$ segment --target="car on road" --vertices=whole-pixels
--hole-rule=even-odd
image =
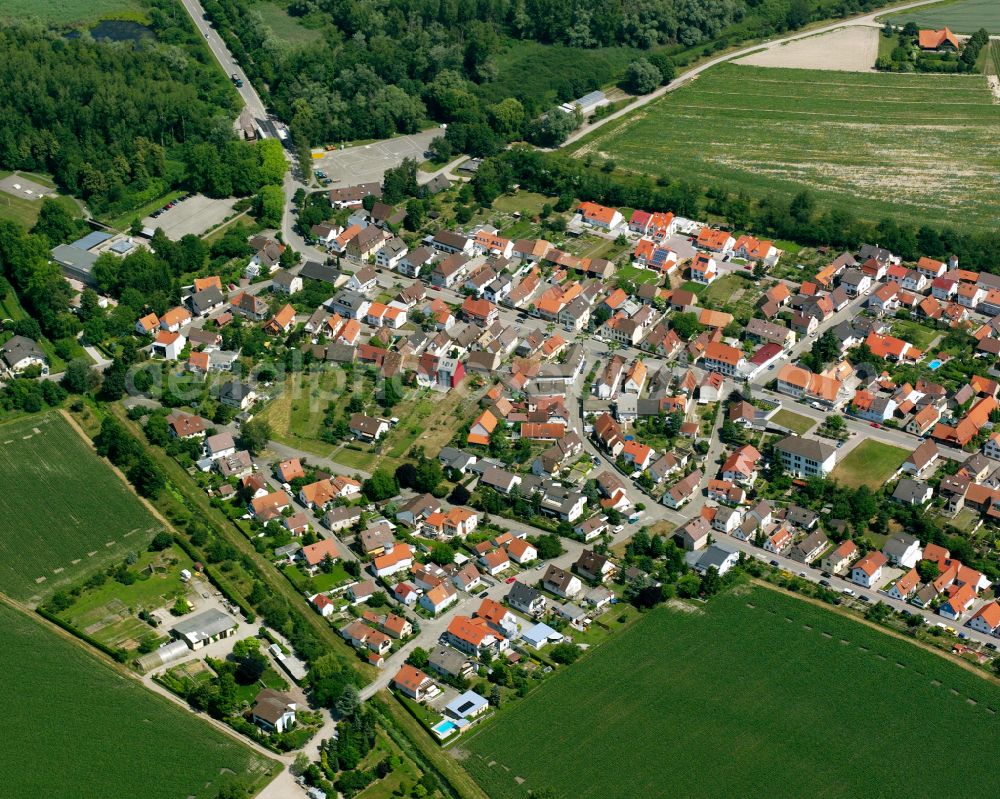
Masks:
[[[506,584],[511,584],[515,582],[517,578],[512,576],[506,579]]]
[[[870,426],[876,429],[881,429],[882,425],[876,422],[870,422]]]
[[[479,594],[479,599],[484,599],[488,597],[488,591],[484,591]]]
[[[779,565],[778,561],[774,560],[772,560],[769,562],[771,566],[776,567],[780,566]]]

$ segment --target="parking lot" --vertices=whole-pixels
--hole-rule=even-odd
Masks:
[[[49,195],[54,195],[56,191],[15,173],[0,180],[0,190],[19,198],[33,200],[39,200]]]
[[[312,159],[313,170],[322,170],[333,182],[331,187],[368,182],[380,182],[386,170],[399,165],[407,156],[421,163],[431,141],[445,132],[439,128],[434,128],[412,135],[399,137],[374,143],[325,152],[321,157]]]
[[[193,195],[185,199],[178,200],[173,207],[163,211],[157,216],[148,216],[142,220],[142,225],[154,228],[162,228],[167,237],[173,240],[178,240],[186,234],[200,235],[220,224],[233,213],[234,199],[213,199],[200,195]]]

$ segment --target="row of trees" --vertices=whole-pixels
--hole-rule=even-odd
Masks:
[[[587,159],[579,160],[518,146],[484,162],[471,182],[477,200],[484,205],[518,184],[522,189],[556,196],[595,201],[612,206],[671,210],[682,216],[697,218],[707,212],[727,218],[733,227],[809,245],[854,249],[866,242],[876,242],[911,262],[924,255],[942,260],[956,254],[966,269],[1000,273],[1000,252],[992,243],[992,232],[987,230],[968,232],[948,226],[910,225],[886,217],[878,221],[859,218],[847,205],[821,209],[810,191],[802,191],[792,197],[774,194],[756,198],[729,191],[725,186],[701,186],[663,176],[654,179],[646,175],[623,177],[594,169]]]

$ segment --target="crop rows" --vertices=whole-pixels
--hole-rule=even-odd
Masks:
[[[775,192],[789,196],[803,189],[811,189],[824,204],[845,207],[874,220],[890,215],[920,223],[944,221],[964,228],[990,223],[1000,202],[1000,174],[995,168],[995,134],[1000,125],[1000,105],[994,104],[984,76],[938,76],[848,73],[750,67],[725,64],[707,71],[691,84],[647,106],[623,122],[614,123],[584,139],[575,154],[591,153],[615,160],[618,166],[648,174],[681,177],[701,184],[747,190],[755,198]]]
[[[123,558],[127,552],[144,549],[160,524],[111,470],[61,417],[52,413],[0,426],[0,549],[0,591],[22,601],[37,601],[53,593],[58,587],[74,582],[112,560]]]
[[[468,753],[462,763],[495,799],[523,799],[529,790],[555,788],[557,795],[589,799],[646,796],[890,796],[912,785],[912,774],[921,773],[921,794],[970,795],[993,780],[991,764],[967,757],[964,749],[977,750],[995,740],[1000,692],[994,685],[925,651],[819,607],[757,587],[717,597],[694,613],[660,608],[619,637],[549,680],[539,691],[458,745]],[[914,732],[925,728],[945,737],[961,734],[965,747],[935,748],[933,769],[925,769],[932,740]]]

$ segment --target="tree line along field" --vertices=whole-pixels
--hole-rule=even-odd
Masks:
[[[1000,197],[1000,173],[995,167],[995,137],[1000,121],[1000,106],[994,102],[985,77],[834,72],[742,66],[724,64],[703,73],[689,85],[584,138],[573,154],[580,158],[589,153],[614,160],[618,166],[644,174],[684,177],[698,184],[744,190],[757,199],[773,192],[790,195],[809,188],[823,205],[844,207],[875,221],[889,215],[919,224],[939,220],[956,227],[993,224]]]
[[[894,24],[902,26],[909,22],[913,22],[921,27],[930,27],[936,29],[947,26],[955,32],[961,34],[971,34],[982,27],[994,34],[1000,32],[1000,4],[993,0],[949,0],[941,3],[912,9],[896,14],[887,15],[887,19]]]
[[[106,799],[110,797],[141,797],[145,799],[214,798],[233,774],[248,782],[261,782],[272,767],[269,761],[122,675],[78,646],[43,627],[40,623],[0,602],[0,671],[5,675],[5,726],[18,740],[0,748],[0,779],[3,795],[12,799],[33,799],[37,797],[74,797],[78,799]]]
[[[0,545],[0,591],[20,601],[36,603],[55,592],[60,587],[74,583],[113,560],[124,558],[129,551],[141,552],[162,525],[61,416],[53,412],[0,425]]]
[[[991,759],[969,755],[990,749],[999,731],[1000,687],[925,650],[816,605],[763,588],[742,586],[686,612],[663,606],[549,681],[536,692],[457,744],[463,765],[494,799],[525,799],[530,791],[552,790],[559,799],[625,799],[658,796],[697,797],[744,796],[841,798],[907,793],[919,778],[921,795],[970,796],[996,780]],[[961,746],[938,744],[961,739]]]

